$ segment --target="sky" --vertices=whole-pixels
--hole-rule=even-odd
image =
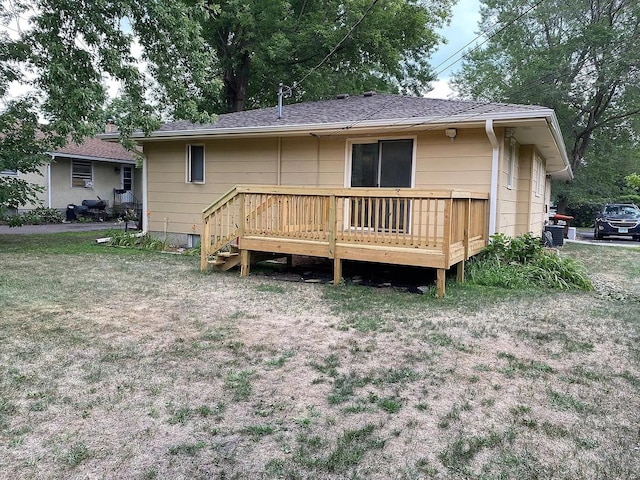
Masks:
[[[449,42],[439,48],[432,57],[431,63],[438,75],[438,80],[432,83],[434,89],[425,96],[432,98],[448,98],[453,92],[449,86],[449,80],[453,72],[457,71],[461,67],[460,57],[463,52],[457,53],[452,59],[446,60],[461,48],[476,38],[478,29],[478,23],[480,19],[480,0],[458,0],[458,4],[453,7],[450,25],[438,31]]]

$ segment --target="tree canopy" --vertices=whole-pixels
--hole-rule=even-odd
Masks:
[[[0,171],[37,172],[47,158],[44,153],[56,149],[71,139],[78,142],[97,133],[103,126],[103,109],[107,100],[107,79],[119,82],[126,109],[120,109],[119,126],[124,134],[138,128],[148,131],[158,126],[158,104],[167,115],[195,120],[209,118],[207,111],[203,111],[197,100],[209,90],[218,86],[211,74],[213,60],[208,53],[202,35],[202,19],[206,14],[205,7],[170,1],[140,2],[136,0],[79,2],[70,0],[12,0],[0,4],[0,62]],[[17,176],[0,176],[0,206],[15,207],[35,198],[38,189]],[[13,82],[27,88],[18,98],[8,96]],[[139,59],[134,54],[134,38],[140,43],[142,53]],[[140,60],[148,62],[148,77],[139,70]],[[153,82],[155,98],[150,99],[149,80]]]
[[[373,90],[425,93],[432,75],[427,58],[440,40],[434,29],[447,21],[453,0],[165,0],[148,1],[1,0],[0,9],[0,55],[0,171],[36,172],[47,157],[42,155],[72,139],[79,141],[98,132],[104,123],[105,107],[114,118],[124,138],[135,129],[154,130],[161,117],[197,121],[211,120],[212,114],[275,104],[279,82],[294,86],[294,100],[313,99],[329,95]],[[0,176],[0,206],[19,206],[35,196],[38,190],[16,177]],[[108,105],[107,80],[120,84],[120,98]],[[19,98],[8,97],[13,82],[28,86],[29,91]],[[141,61],[146,67],[146,74],[140,71]]]
[[[305,81],[292,92],[297,100],[306,100],[339,93],[351,93],[371,90],[408,92],[417,94],[425,91],[433,75],[428,62],[430,54],[440,40],[434,29],[445,22],[450,14],[451,0],[326,0],[321,2],[305,0],[220,0],[218,13],[210,15],[203,24],[204,36],[218,57],[219,76],[223,82],[222,94],[216,99],[221,111],[236,111],[273,104],[279,82],[291,86],[305,77]],[[335,51],[325,59],[336,45]]]
[[[640,110],[640,3],[635,0],[529,0],[522,3],[505,0],[483,0],[480,29],[490,38],[483,47],[469,53],[460,72],[454,79],[454,86],[462,97],[491,101],[537,104],[553,108],[557,113],[576,178],[576,186],[563,188],[566,195],[580,185],[582,172],[605,170],[620,183],[624,176],[616,175],[616,168],[629,161],[629,149],[638,153],[637,127]]]

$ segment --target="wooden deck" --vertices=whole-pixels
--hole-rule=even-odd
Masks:
[[[324,257],[334,260],[334,282],[338,283],[341,278],[342,259],[436,268],[438,295],[443,296],[445,271],[454,265],[458,264],[458,280],[464,277],[464,260],[478,253],[486,246],[488,237],[488,194],[457,191],[432,191],[412,189],[284,187],[251,185],[237,186],[203,211],[203,223],[201,245],[201,267],[204,271],[212,264],[219,267],[241,264],[241,275],[248,275],[252,251]],[[218,253],[231,243],[237,243],[237,250]]]

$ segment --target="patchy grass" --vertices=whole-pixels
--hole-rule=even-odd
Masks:
[[[104,478],[421,479],[557,478],[561,479],[634,478],[640,470],[637,412],[640,408],[640,250],[567,244],[560,255],[581,260],[589,270],[596,291],[511,290],[477,285],[448,284],[445,300],[380,288],[278,282],[257,274],[244,279],[230,273],[200,274],[197,258],[96,246],[97,232],[77,234],[0,236],[0,470],[3,478],[89,478],[99,472]]]

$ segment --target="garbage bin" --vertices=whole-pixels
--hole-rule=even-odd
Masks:
[[[76,205],[72,204],[68,204],[70,205],[67,205],[66,214],[66,220],[70,222],[71,221],[73,221],[77,219],[75,211]]]
[[[553,242],[553,246],[563,246],[564,242],[564,226],[560,225],[545,225],[545,231],[551,232]]]

